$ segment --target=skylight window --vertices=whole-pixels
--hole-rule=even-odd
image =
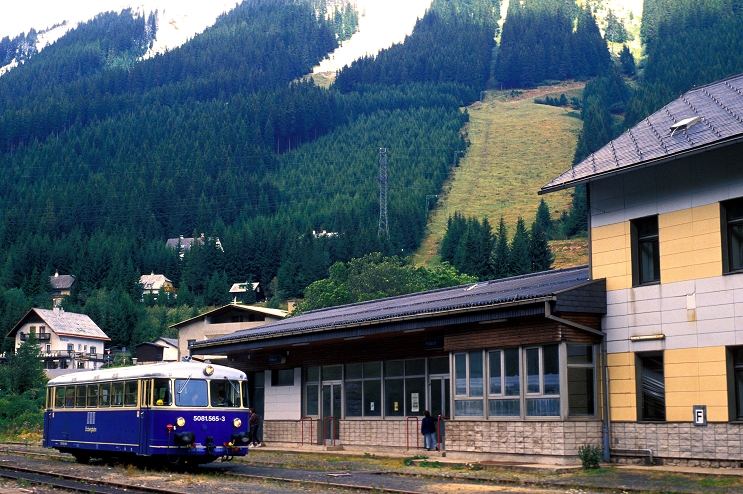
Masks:
[[[700,121],[702,117],[697,116],[693,117],[687,118],[676,123],[670,127],[671,133],[670,135],[672,136],[678,131],[683,131],[687,130]]]

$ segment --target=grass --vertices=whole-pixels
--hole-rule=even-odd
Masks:
[[[513,235],[515,224],[521,216],[529,227],[534,219],[540,199],[544,198],[554,219],[570,208],[571,192],[565,191],[539,196],[536,191],[570,167],[582,122],[571,115],[573,111],[566,108],[534,104],[534,97],[555,96],[565,93],[567,97],[578,96],[584,85],[580,83],[562,83],[556,85],[521,91],[489,91],[483,100],[468,107],[470,121],[466,130],[471,145],[446,184],[429,219],[427,236],[415,257],[416,265],[431,265],[439,260],[439,246],[445,232],[447,219],[457,211],[468,217],[487,218],[494,230],[502,216],[509,230],[509,239]],[[587,262],[587,247],[579,241],[567,241],[563,244],[555,244],[555,267],[563,267]]]

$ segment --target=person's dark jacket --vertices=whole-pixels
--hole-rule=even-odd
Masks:
[[[435,420],[431,417],[424,417],[421,423],[421,432],[423,435],[437,432],[436,431],[436,427]]]
[[[259,417],[257,413],[252,413],[249,418],[249,424],[251,427],[254,426],[258,426],[259,424]]]

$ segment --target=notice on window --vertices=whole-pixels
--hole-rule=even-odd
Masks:
[[[399,402],[394,402],[394,411],[398,411],[399,409]]]
[[[411,412],[419,412],[419,393],[411,393]]]
[[[371,401],[373,402],[370,402],[370,411],[374,411],[375,409],[375,402]]]

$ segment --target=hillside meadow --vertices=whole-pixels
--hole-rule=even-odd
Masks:
[[[544,197],[554,220],[570,208],[571,190],[540,196],[536,193],[542,186],[570,167],[579,133],[582,127],[579,111],[566,108],[535,104],[533,98],[559,97],[563,92],[568,99],[580,96],[584,83],[568,82],[523,91],[486,91],[483,99],[467,107],[470,119],[465,130],[470,146],[447,181],[429,218],[426,237],[415,257],[416,264],[429,265],[439,260],[438,249],[446,229],[447,219],[457,211],[467,216],[487,218],[494,229],[502,215],[511,235],[519,216],[523,217],[528,227],[533,222],[540,199]],[[552,241],[550,245],[556,257],[554,268],[587,263],[587,244],[584,239]]]

